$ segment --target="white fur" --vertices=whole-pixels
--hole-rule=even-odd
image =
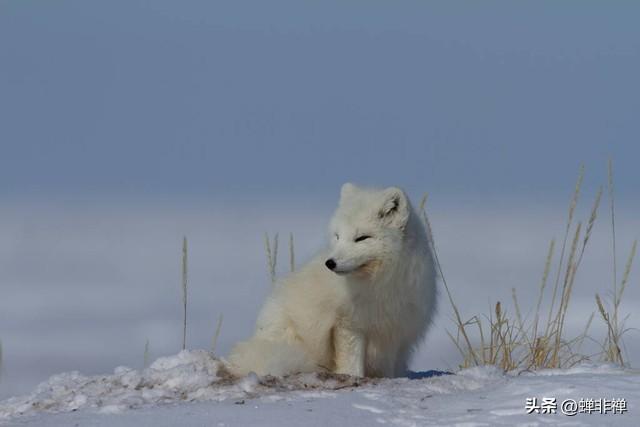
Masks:
[[[255,335],[247,341],[237,344],[228,357],[236,374],[249,373],[279,375],[322,370],[359,376],[395,377],[405,375],[413,351],[424,335],[433,317],[436,300],[436,276],[426,230],[404,192],[396,187],[383,190],[362,189],[346,183],[342,188],[340,202],[330,225],[331,246],[302,268],[279,282],[263,307],[258,319]],[[335,267],[333,272],[324,263],[329,259],[335,260]],[[371,236],[357,243],[355,239],[363,236]]]

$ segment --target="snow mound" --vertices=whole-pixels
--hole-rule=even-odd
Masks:
[[[11,398],[0,404],[0,419],[41,411],[58,412],[67,412],[86,407],[94,407],[105,413],[117,413],[125,409],[137,407],[151,403],[169,402],[181,400],[195,400],[212,397],[210,391],[212,385],[222,381],[226,375],[222,363],[207,352],[202,350],[183,351],[174,356],[159,358],[148,368],[142,371],[138,371],[125,367],[116,368],[113,375],[95,376],[85,376],[76,371],[52,376],[49,380],[40,384],[33,393],[27,396]]]
[[[14,397],[0,403],[0,421],[17,416],[48,412],[52,413],[69,412],[87,408],[106,414],[120,413],[126,410],[144,406],[189,401],[221,401],[229,399],[254,398],[284,391],[324,389],[334,390],[360,386],[376,380],[324,373],[302,374],[281,378],[266,376],[260,378],[253,373],[243,378],[236,378],[229,374],[224,361],[218,359],[212,354],[203,350],[185,350],[173,356],[159,358],[149,368],[139,371],[125,367],[117,367],[112,375],[86,376],[76,371],[55,375],[39,385],[32,394],[21,397]]]

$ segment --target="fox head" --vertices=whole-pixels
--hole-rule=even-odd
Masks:
[[[369,278],[373,277],[395,262],[396,257],[401,256],[405,233],[411,210],[408,198],[400,188],[392,187],[382,190],[364,189],[346,182],[342,187],[339,205],[330,224],[330,247],[328,257],[325,263],[326,267],[337,274]]]

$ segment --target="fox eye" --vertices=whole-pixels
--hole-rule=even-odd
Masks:
[[[334,236],[336,240],[339,240],[339,235],[336,233],[334,233]]]
[[[372,237],[368,235],[363,235],[358,237],[355,240],[355,242],[360,242],[368,239]]]

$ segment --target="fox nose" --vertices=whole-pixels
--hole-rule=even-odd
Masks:
[[[336,267],[336,262],[332,259],[328,259],[325,263],[326,267],[331,270],[333,271]]]

